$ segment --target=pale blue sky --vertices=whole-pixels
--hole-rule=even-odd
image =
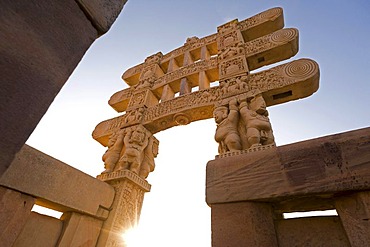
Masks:
[[[283,7],[284,11],[285,27],[294,27],[299,29],[299,52],[293,59],[307,57],[319,62],[321,74],[319,90],[312,97],[268,108],[277,144],[281,145],[336,133],[370,126],[370,50],[369,46],[370,34],[370,4],[369,0],[343,1],[300,1],[296,0],[276,1],[248,1],[160,0],[156,1],[129,0],[111,30],[94,43],[57,97],[29,140],[29,144],[93,176],[99,174],[103,169],[101,157],[106,149],[91,138],[91,132],[99,122],[119,115],[106,103],[112,94],[126,87],[120,77],[125,70],[144,61],[146,57],[160,51],[164,54],[182,45],[188,37],[196,36],[203,37],[216,32],[217,26],[236,18],[242,20],[273,7]],[[147,193],[144,203],[142,218],[143,228],[152,230],[154,234],[146,234],[152,241],[152,246],[210,246],[210,211],[204,200],[205,168],[207,161],[213,159],[217,152],[217,146],[213,139],[215,125],[213,119],[175,128],[156,134],[160,142],[160,153],[156,161],[157,168],[147,179],[152,185],[152,192]]]

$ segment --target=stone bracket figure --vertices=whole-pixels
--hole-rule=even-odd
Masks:
[[[158,153],[158,148],[159,142],[145,127],[140,124],[123,129],[118,132],[111,135],[108,145],[108,149],[103,156],[103,160],[105,164],[105,171],[102,173],[107,173],[122,170],[129,170],[137,174],[143,178],[147,178],[149,173],[154,170],[155,165],[154,160]]]
[[[258,90],[254,90],[243,96],[238,98],[240,103],[239,108],[241,117],[246,129],[246,134],[247,140],[249,144],[249,149],[257,146],[264,145],[274,144],[274,138],[272,133],[272,129],[270,121],[268,117],[268,112],[266,108],[266,104],[260,91]]]
[[[247,93],[240,96],[227,99],[214,108],[214,117],[217,124],[215,139],[219,144],[218,152],[221,154],[228,152],[248,149],[260,146],[274,144],[274,139],[265,101],[260,90],[252,90]]]
[[[239,113],[236,99],[232,99],[227,106],[223,105],[217,106],[214,111],[214,117],[217,124],[217,127],[215,136],[215,140],[220,144],[218,149],[219,153],[223,153],[229,151],[236,151],[242,149],[241,140],[238,131]]]
[[[103,155],[102,159],[104,162],[105,171],[102,172],[105,173],[113,172],[113,171],[120,157],[120,154],[122,150],[123,146],[123,144],[124,130],[119,130],[121,131],[112,134],[109,139],[108,143],[108,147],[107,151]]]

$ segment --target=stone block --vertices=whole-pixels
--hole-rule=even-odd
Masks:
[[[338,198],[336,201],[336,209],[341,220],[350,242],[352,247],[370,246],[370,192],[369,191],[365,192],[360,192]]]
[[[87,15],[100,34],[103,34],[108,31],[118,16],[127,0],[77,0],[81,7]]]
[[[35,198],[10,189],[5,188],[0,186],[0,240],[0,246],[5,247],[12,247],[19,234],[20,234],[28,219],[32,208],[34,204]]]
[[[340,192],[358,190],[369,190],[370,170],[370,127],[357,130],[301,142],[274,148],[212,160],[207,165],[206,199],[208,204],[254,200],[275,201],[300,196],[305,196],[326,193],[327,197]]]
[[[89,216],[80,214],[73,212],[67,212],[62,215],[61,220],[64,222],[63,231],[57,246],[60,247],[68,247],[91,246],[95,246],[98,239],[103,222],[102,221]]]
[[[211,205],[212,235],[212,247],[223,247],[228,246],[228,247],[251,246],[270,246],[268,247],[278,246],[274,228],[272,207],[268,204],[263,203],[241,202],[236,203],[216,204]]]
[[[280,247],[303,246],[325,246],[340,247],[351,246],[349,243],[342,225],[341,224],[339,217],[335,216],[329,217],[322,217],[300,218],[283,220],[279,220],[275,223]]]
[[[57,94],[94,40],[98,37],[98,33],[79,6],[75,0],[54,1],[50,0],[39,1],[35,0],[21,1],[5,0],[1,2],[0,15],[0,52],[1,56],[0,63],[1,73],[0,86],[0,175],[7,169],[16,154],[21,148],[45,113]]]
[[[49,247],[56,246],[58,240],[62,231],[63,224],[61,220],[51,217],[33,212],[31,214],[23,230],[14,243],[13,247],[21,247],[38,246]]]
[[[0,185],[17,190],[36,197],[39,205],[60,211],[76,211],[85,213],[100,218],[107,218],[109,210],[113,202],[115,192],[113,187],[86,174],[29,146],[25,145],[16,157],[8,169],[0,179]]]

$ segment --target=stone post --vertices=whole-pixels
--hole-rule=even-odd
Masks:
[[[104,223],[97,245],[99,247],[126,246],[122,235],[128,230],[137,225],[140,215],[145,192],[150,192],[151,185],[147,181],[136,174],[128,170],[121,170],[113,172],[103,174],[96,177],[100,180],[104,181],[114,187],[116,194],[111,211],[110,211],[108,219]]]

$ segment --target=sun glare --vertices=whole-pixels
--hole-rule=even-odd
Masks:
[[[139,247],[148,246],[150,245],[149,240],[145,235],[146,234],[142,231],[140,229],[138,226],[126,230],[122,235],[122,238],[125,244],[125,246],[130,247]]]

